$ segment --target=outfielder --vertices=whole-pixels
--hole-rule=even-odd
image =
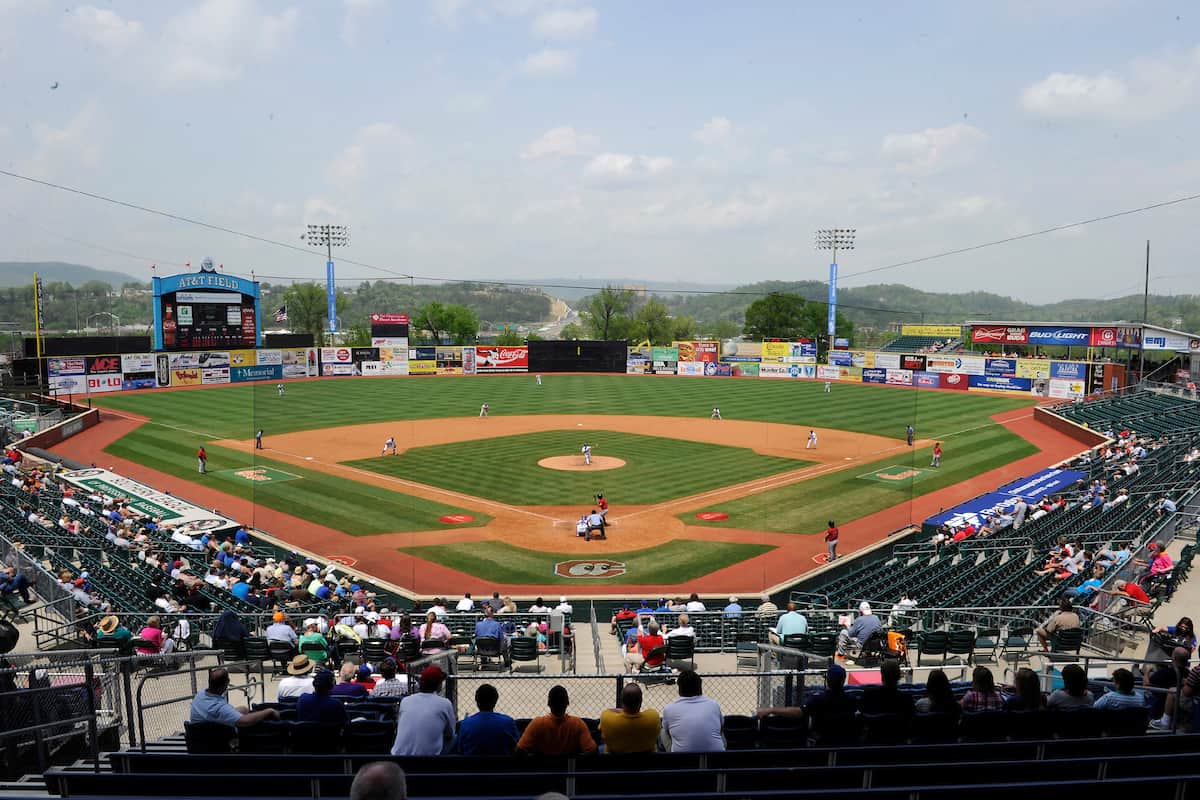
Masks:
[[[817,449],[818,439],[815,430],[811,429],[809,434],[805,449]]]
[[[384,443],[381,455],[386,455],[390,449],[392,456],[397,453],[396,443],[394,437],[389,436]]]
[[[582,446],[581,451],[584,457],[585,465],[590,466],[591,463],[592,449],[591,445],[586,443]]]
[[[480,418],[484,418],[488,417],[489,411],[489,406],[486,402],[482,404],[479,415]]]
[[[829,381],[825,381],[824,386],[824,392],[827,393],[831,393],[831,382]]]
[[[711,419],[720,420],[722,419],[721,413],[719,407],[713,407],[711,415]]]
[[[542,386],[542,378],[541,374],[537,374],[536,377],[536,385],[538,386]]]
[[[283,397],[285,393],[285,389],[283,384],[279,383],[277,386],[278,397]]]

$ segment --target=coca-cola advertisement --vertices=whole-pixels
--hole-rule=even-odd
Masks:
[[[513,372],[528,372],[528,346],[503,347],[499,346],[476,346],[476,370],[479,374]]]

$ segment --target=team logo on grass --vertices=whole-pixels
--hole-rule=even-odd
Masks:
[[[608,578],[623,575],[626,571],[626,563],[607,560],[585,559],[556,562],[554,569],[555,574],[561,577],[575,579]]]
[[[253,483],[275,483],[299,479],[300,476],[281,470],[269,467],[249,467],[221,471],[221,474],[228,475],[237,479]]]

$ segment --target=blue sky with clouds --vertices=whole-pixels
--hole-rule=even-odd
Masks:
[[[1200,12],[1187,3],[1092,0],[832,4],[498,0],[267,2],[263,0],[68,3],[46,0],[0,0],[0,166],[296,244],[305,223],[333,221],[352,226],[351,257],[409,274],[471,278],[637,278],[718,282],[824,277],[826,258],[811,247],[814,228],[857,226],[860,247],[841,260],[846,273],[1198,192],[1200,167],[1195,151],[1200,90]],[[1155,240],[1154,290],[1195,292],[1198,202],[1010,245],[844,281],[845,286],[885,280],[931,289],[983,289],[1036,299],[1138,292],[1145,239]],[[322,260],[0,178],[0,259],[76,261],[143,275],[211,255],[232,271],[311,278],[324,274]],[[344,265],[343,277],[383,277],[369,268]]]

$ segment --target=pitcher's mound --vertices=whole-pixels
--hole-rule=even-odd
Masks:
[[[619,458],[604,456],[592,456],[591,465],[585,465],[582,454],[573,456],[558,456],[539,459],[538,466],[549,469],[572,471],[597,471],[615,469],[625,466],[626,462]]]

